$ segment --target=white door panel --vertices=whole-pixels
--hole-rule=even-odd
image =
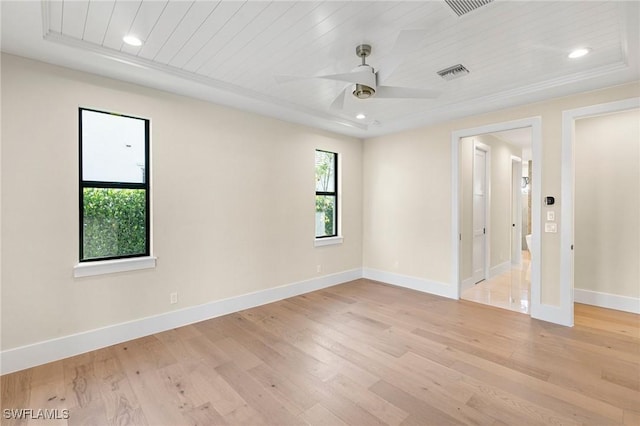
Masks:
[[[486,192],[487,182],[486,167],[487,153],[483,150],[476,147],[474,154],[473,181],[473,259],[472,263],[474,283],[484,280],[486,276],[486,216],[487,196]]]

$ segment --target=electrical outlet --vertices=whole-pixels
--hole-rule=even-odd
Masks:
[[[321,273],[321,265],[317,265],[317,273]]]
[[[176,292],[172,292],[174,293],[170,293],[170,304],[174,304],[178,303],[178,293]]]

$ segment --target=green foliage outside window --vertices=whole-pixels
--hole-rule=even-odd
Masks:
[[[334,215],[335,197],[329,196],[316,196],[316,212],[320,212],[324,213],[324,235],[335,235],[334,226]]]
[[[142,254],[146,253],[146,234],[145,221],[146,203],[146,191],[139,189],[84,188],[83,195],[84,216],[83,221],[83,259],[89,259]]]

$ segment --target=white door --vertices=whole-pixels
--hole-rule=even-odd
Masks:
[[[512,264],[517,265],[521,263],[522,245],[522,192],[521,188],[522,176],[522,163],[520,158],[512,156],[512,188],[511,205],[512,209],[511,214],[511,233],[511,258]]]
[[[476,146],[474,150],[473,181],[473,252],[472,259],[473,279],[474,283],[478,283],[486,278],[486,262],[487,258],[486,245],[486,232],[487,228],[486,224],[487,192],[487,152]]]

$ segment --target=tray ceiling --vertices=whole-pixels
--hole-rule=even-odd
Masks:
[[[638,65],[640,4],[636,2],[558,1],[493,1],[459,17],[445,1],[352,1],[125,1],[68,0],[33,2],[2,1],[2,51],[190,96],[290,121],[360,137],[369,137],[547,98],[633,81],[640,77]],[[347,83],[312,78],[278,84],[274,75],[312,76],[349,72],[360,63],[354,47],[365,42],[373,47],[367,62],[376,69],[391,58],[398,59],[395,70],[384,83],[388,85],[439,90],[443,93],[435,99],[357,99],[349,95],[343,110],[331,110],[330,105]],[[458,63],[470,70],[470,74],[447,82],[436,72]],[[409,49],[396,39],[407,30],[418,30],[419,42]],[[572,49],[584,46],[592,49],[590,54],[574,61],[566,56]],[[139,48],[123,43],[123,35],[134,34],[144,42]],[[367,115],[363,120],[355,117],[360,113]]]

